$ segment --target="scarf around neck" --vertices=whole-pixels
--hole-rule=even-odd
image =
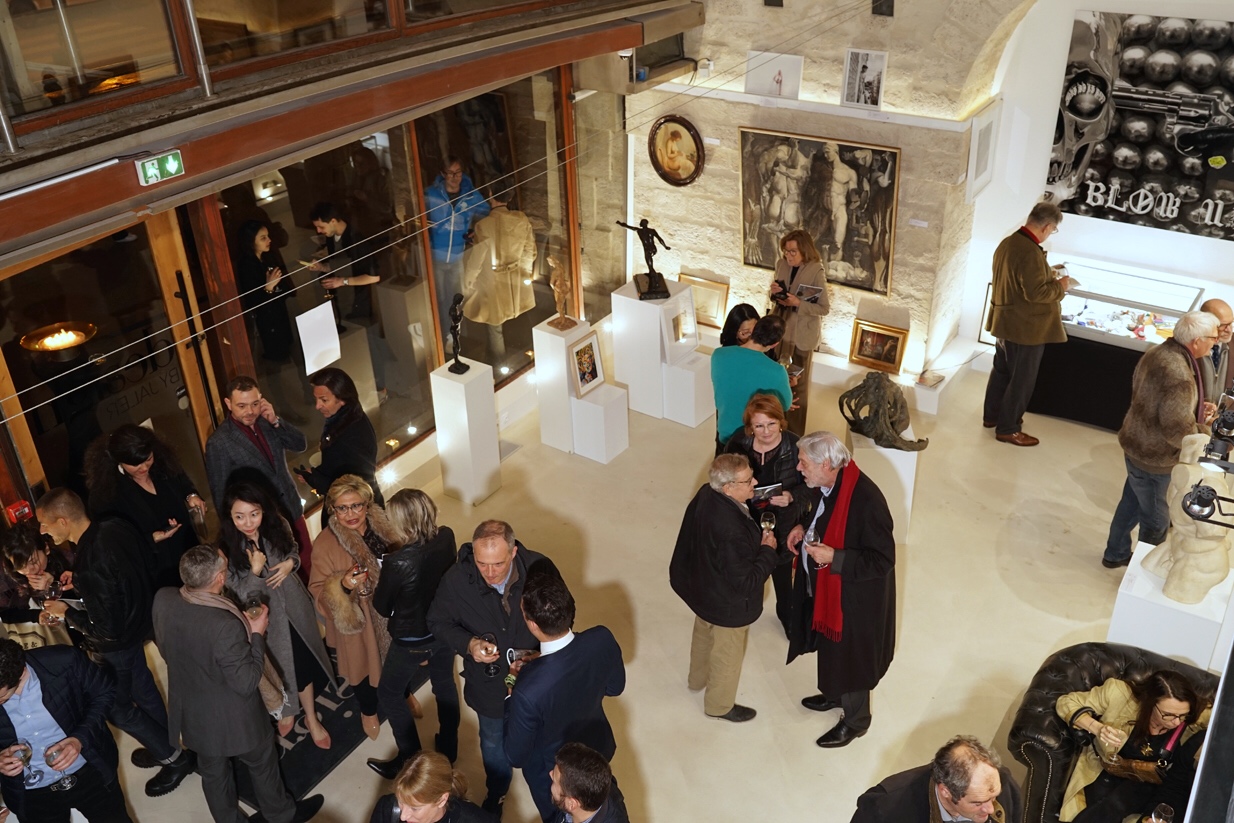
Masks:
[[[264,706],[272,715],[281,716],[282,710],[288,699],[281,678],[271,662],[269,655],[265,655],[263,661],[263,670],[259,686],[259,690]],[[247,636],[251,638],[248,621],[236,605],[229,598],[211,592],[190,590],[186,586],[180,588],[180,596],[188,603],[199,606],[220,609],[231,614],[243,623]]]
[[[843,633],[842,590],[842,578],[837,574],[832,574],[829,564],[817,570],[812,629],[834,642],[840,642]],[[835,496],[832,512],[822,539],[825,545],[841,550],[845,547],[846,527],[854,489],[861,472],[851,459],[843,470],[838,492]]]

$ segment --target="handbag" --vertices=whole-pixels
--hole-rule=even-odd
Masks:
[[[1161,785],[1164,776],[1172,764],[1172,754],[1185,726],[1180,724],[1175,730],[1155,760],[1141,760],[1121,757],[1115,754],[1113,760],[1101,759],[1103,770],[1115,777],[1153,784]]]

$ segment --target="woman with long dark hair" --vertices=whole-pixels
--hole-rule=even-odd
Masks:
[[[382,505],[383,499],[376,480],[377,440],[375,429],[361,406],[354,381],[344,370],[328,366],[310,376],[316,408],[325,419],[320,447],[321,458],[320,465],[314,469],[297,468],[296,472],[308,486],[323,496],[337,478],[348,474],[359,476],[371,487],[377,505]]]
[[[89,491],[88,508],[92,519],[111,514],[123,517],[151,536],[156,548],[156,587],[180,586],[179,560],[188,549],[198,544],[201,538],[194,525],[194,513],[199,524],[204,522],[206,505],[182,467],[171,448],[149,429],[133,424],[123,424],[109,434],[96,439],[87,450],[85,457],[86,483]]]
[[[234,272],[243,308],[253,316],[262,348],[262,356],[267,360],[282,362],[290,358],[293,340],[291,324],[285,301],[292,294],[291,278],[285,274],[286,265],[278,251],[273,249],[269,226],[257,220],[246,220],[240,227],[237,239]]]
[[[760,316],[759,312],[750,304],[742,303],[734,306],[727,316],[720,334],[720,346],[727,346],[740,345],[748,341]]]
[[[268,649],[287,689],[287,702],[279,721],[280,735],[291,732],[298,710],[304,708],[306,729],[319,748],[330,748],[331,739],[315,712],[315,694],[328,688],[333,670],[319,632],[316,614],[308,592],[296,573],[299,563],[298,545],[288,522],[280,515],[271,490],[256,482],[237,482],[228,485],[224,495],[221,542],[229,561],[227,584],[243,607],[259,601],[269,605]]]

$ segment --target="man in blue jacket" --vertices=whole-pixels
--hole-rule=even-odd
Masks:
[[[442,171],[425,191],[425,195],[429,242],[432,253],[434,280],[439,321],[443,330],[449,326],[449,308],[454,295],[462,292],[463,254],[470,233],[475,222],[488,215],[491,209],[489,203],[464,172],[461,159],[454,155],[448,155],[444,160]]]
[[[614,735],[603,709],[603,698],[621,694],[625,685],[625,671],[620,648],[610,630],[600,625],[575,634],[572,630],[576,604],[565,582],[554,575],[536,574],[528,580],[520,605],[528,628],[540,643],[540,657],[525,664],[517,674],[516,686],[505,705],[505,750],[511,765],[520,768],[543,820],[547,822],[555,816],[550,775],[557,752],[565,742],[584,743],[610,761],[616,750]]]

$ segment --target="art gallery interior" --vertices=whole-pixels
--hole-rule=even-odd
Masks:
[[[1212,148],[1206,168],[1188,171],[1182,154],[1148,158],[1178,134],[1234,125],[1234,42],[1168,44],[1179,64],[1136,86],[1165,95],[1155,132],[1134,136],[1127,108],[1088,132],[1067,103],[1072,84],[1094,83],[1109,106],[1121,53],[1075,45],[1110,16],[1184,22],[1234,20],[1228,1],[967,0],[746,3],[645,0],[238,3],[173,0],[36,0],[0,9],[0,74],[5,90],[0,130],[0,505],[33,500],[52,486],[80,487],[85,445],[123,423],[147,424],[174,446],[193,482],[206,489],[203,444],[225,415],[221,390],[235,374],[253,374],[277,410],[307,434],[311,461],[323,430],[305,374],[330,362],[349,371],[378,434],[382,488],[422,487],[461,537],[486,517],[509,520],[522,543],[554,559],[578,599],[578,627],[607,624],[623,647],[629,687],[605,704],[618,740],[614,771],[637,820],[850,819],[858,795],[887,775],[925,763],[955,733],[991,742],[1019,780],[1027,773],[1008,740],[1024,695],[1046,657],[1072,645],[1116,638],[1220,674],[1231,644],[1222,622],[1231,587],[1218,585],[1209,654],[1179,652],[1166,619],[1141,637],[1114,617],[1135,580],[1100,565],[1104,537],[1126,475],[1116,432],[1147,329],[1107,331],[1114,311],[1168,322],[1212,296],[1234,301],[1234,147]],[[845,431],[837,397],[880,363],[854,327],[897,340],[890,369],[911,406],[912,436],[931,440],[910,462],[886,458],[897,525],[897,646],[890,672],[875,691],[871,732],[840,751],[813,744],[836,720],[800,707],[815,687],[811,660],[785,666],[786,644],[772,609],[751,628],[738,700],[760,714],[741,726],[710,719],[685,683],[692,614],[668,587],[668,562],[685,506],[705,479],[716,436],[708,364],[725,313],[740,302],[766,311],[778,236],[794,226],[814,227],[829,250],[830,309],[810,374],[808,430]],[[1066,326],[1074,340],[1051,355],[1025,426],[1042,444],[1023,450],[1000,443],[979,423],[993,341],[982,334],[993,250],[1041,198],[1066,142],[1090,161],[1047,253],[1092,288],[1063,312],[1106,321]],[[496,314],[467,298],[458,342],[470,372],[454,375],[448,303],[455,272],[470,295],[476,272],[445,252],[430,209],[453,157],[477,190],[511,196],[533,237],[513,283],[518,308]],[[388,787],[363,762],[395,751],[386,727],[334,763],[314,789],[327,797],[318,821],[361,821]],[[324,255],[312,215],[322,201],[349,213],[363,252],[333,263],[379,274],[380,283],[326,290],[308,264]],[[286,269],[285,333],[271,332],[246,280],[245,223],[264,222]],[[196,776],[165,798],[145,797],[141,771],[120,769],[134,820],[210,820]],[[639,220],[660,233],[654,261],[672,297],[640,302],[633,277],[646,267]],[[479,801],[484,785],[473,713],[464,709],[459,764]],[[1151,190],[1142,212],[1102,188],[1119,173]],[[535,820],[530,794],[517,776],[504,820]],[[84,339],[51,355],[26,344],[66,327]],[[1186,81],[1201,50],[1216,57],[1206,84]],[[1212,773],[1225,811],[1234,768],[1222,761]],[[312,530],[320,529],[320,498],[302,485]],[[1179,99],[1202,111],[1173,132]],[[563,294],[572,329],[552,327]],[[586,346],[595,368],[571,374]],[[135,743],[118,734],[123,764]]]

